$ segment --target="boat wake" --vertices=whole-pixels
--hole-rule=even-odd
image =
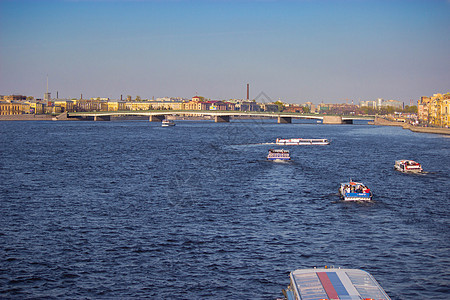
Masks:
[[[267,160],[261,160],[259,161],[267,163],[284,164],[296,164],[296,162],[292,160],[269,160],[265,159]]]
[[[252,143],[248,144],[236,144],[231,146],[257,146],[270,145],[274,145],[277,143]]]
[[[435,172],[424,171],[420,172],[402,172],[401,175],[410,176],[425,176],[429,175],[438,174]]]
[[[271,145],[275,145],[275,143],[250,143],[246,144],[232,144],[228,146],[234,148],[251,147],[255,147]]]

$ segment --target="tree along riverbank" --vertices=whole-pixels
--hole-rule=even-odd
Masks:
[[[403,128],[404,129],[408,129],[414,132],[428,133],[437,134],[450,135],[450,129],[448,128],[428,127],[414,126],[408,123],[393,121],[387,120],[383,118],[377,117],[373,123],[373,125],[390,126],[398,126]]]

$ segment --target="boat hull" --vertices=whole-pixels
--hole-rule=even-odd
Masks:
[[[407,173],[419,173],[423,172],[423,169],[420,167],[403,167],[400,165],[396,165],[395,164],[394,169],[400,172]]]
[[[372,197],[370,193],[341,193],[341,195],[344,201],[371,201],[372,199]]]
[[[290,158],[267,158],[267,160],[272,161],[279,162],[286,161],[290,161]]]

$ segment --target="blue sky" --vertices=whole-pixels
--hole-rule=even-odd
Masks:
[[[58,90],[60,97],[104,97],[117,98],[128,95],[145,98],[160,97],[191,97],[197,94],[213,99],[245,98],[246,84],[250,83],[251,99],[263,92],[272,99],[291,103],[316,102],[335,103],[353,100],[393,99],[408,102],[433,93],[450,92],[450,1],[443,0],[365,1],[361,0],[309,1],[106,1],[0,1],[0,95],[23,94],[41,98],[45,92],[47,73],[49,78],[49,90],[55,97]]]

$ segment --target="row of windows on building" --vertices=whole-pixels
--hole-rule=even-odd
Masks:
[[[440,127],[450,127],[450,115],[449,117],[450,109],[450,93],[445,94],[435,94],[431,97],[422,96],[418,103],[418,118],[420,123]]]
[[[244,101],[237,103],[231,103],[220,101],[200,101],[178,102],[135,102],[113,101],[89,100],[55,100],[53,101],[37,102],[25,101],[21,102],[15,101],[0,101],[0,114],[5,115],[29,113],[39,114],[84,111],[115,111],[130,110],[134,111],[139,110],[219,110],[223,111],[227,110],[232,111],[236,110],[247,111],[278,111],[278,106],[274,104],[265,104],[248,101]]]

